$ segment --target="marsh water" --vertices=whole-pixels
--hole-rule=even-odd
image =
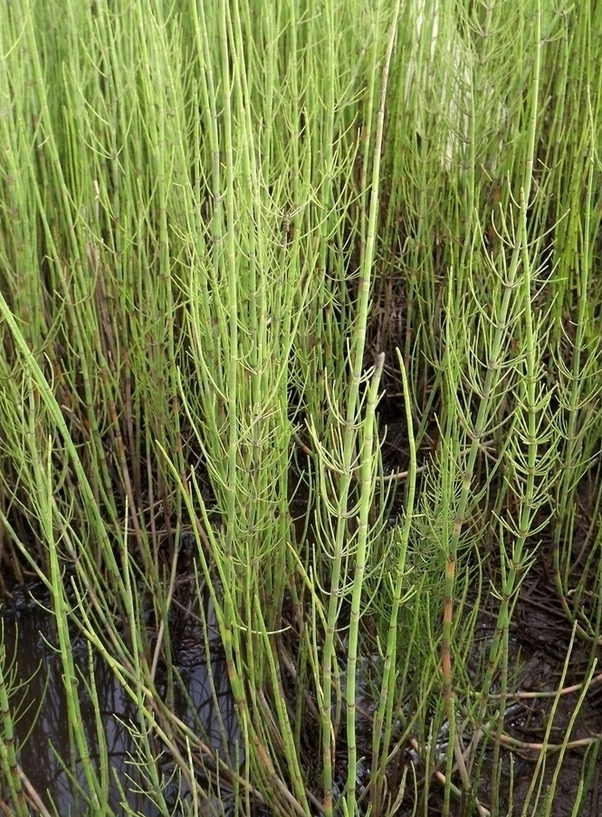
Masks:
[[[84,774],[68,728],[67,702],[52,617],[41,605],[21,597],[1,608],[7,666],[12,665],[10,687],[14,690],[11,705],[18,715],[19,760],[23,773],[51,813],[67,817],[87,817],[93,813],[86,799]],[[551,742],[559,744],[569,731],[571,741],[584,742],[566,753],[556,768],[556,755],[551,755],[543,778],[545,789],[554,775],[559,778],[551,814],[555,817],[573,816],[576,793],[583,786],[583,815],[602,814],[602,777],[597,749],[588,739],[602,733],[602,674],[598,673],[574,720],[580,690],[557,698],[527,699],[511,706],[504,718],[504,730],[524,747],[504,754],[499,784],[502,803],[512,794],[515,805],[527,801],[533,775],[542,757],[535,746],[552,718]],[[99,704],[97,712],[84,682],[80,683],[78,694],[90,755],[97,768],[103,765],[102,756],[108,758],[109,805],[116,816],[161,817],[166,811],[157,804],[147,769],[137,763],[135,734],[140,727],[139,712],[102,658],[90,654],[82,638],[73,637],[73,657],[83,677],[93,677]],[[175,714],[198,733],[202,731],[211,745],[225,753],[238,745],[239,737],[225,663],[219,649],[207,651],[192,614],[187,631],[180,634],[176,668],[183,684],[172,702]],[[518,624],[509,643],[515,688],[555,691],[566,654],[566,632],[544,594],[540,599],[533,587],[526,586],[518,608]],[[161,746],[157,746],[157,775],[163,782],[162,792],[172,817],[181,817],[188,812],[183,807],[190,793],[166,760],[161,766]],[[475,635],[475,667],[479,652],[486,650],[494,632],[493,621],[483,617]],[[575,651],[566,685],[583,677],[587,667],[587,658]],[[480,791],[481,802],[490,803],[492,794],[487,782],[491,772],[489,755],[484,758]],[[223,815],[229,812],[226,803],[208,801],[203,813]],[[414,813],[415,804],[401,803],[399,817]],[[424,813],[438,814],[437,796]],[[106,742],[106,756],[102,751],[102,741]],[[162,687],[159,669],[157,687]]]
[[[50,812],[66,817],[84,817],[92,813],[86,798],[76,791],[80,785],[85,794],[86,788],[82,765],[74,748],[68,726],[67,703],[52,618],[38,603],[22,601],[3,606],[2,613],[7,668],[11,666],[13,696],[10,702],[19,719],[16,727],[21,770]],[[149,771],[137,766],[135,735],[141,724],[136,707],[102,657],[91,655],[83,639],[73,638],[73,654],[75,663],[85,679],[92,672],[99,704],[97,712],[84,682],[79,683],[78,696],[91,759],[98,769],[103,764],[100,757],[109,757],[109,804],[116,815],[136,814],[142,817],[158,817],[163,813],[153,801],[152,783],[145,778]],[[219,748],[225,738],[232,746],[237,743],[238,734],[224,660],[219,657],[207,657],[201,638],[190,638],[180,651],[178,671],[182,681],[181,694],[174,697],[173,705],[176,715],[195,729],[201,723],[205,734],[215,748]],[[164,764],[157,771],[161,779],[166,781],[162,794],[176,816],[182,813],[176,804],[186,800],[188,793],[168,765]],[[101,740],[106,741],[107,755],[102,753]],[[161,747],[157,747],[157,759],[161,754]]]

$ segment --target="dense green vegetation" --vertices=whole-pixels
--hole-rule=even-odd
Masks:
[[[602,430],[600,175],[602,5],[558,0],[232,0],[228,3],[187,0],[0,0],[0,510],[3,595],[35,575],[47,587],[63,668],[74,748],[85,814],[109,816],[110,757],[91,758],[80,711],[81,688],[94,698],[94,680],[73,663],[72,639],[82,639],[109,664],[140,712],[133,734],[145,791],[160,815],[255,814],[261,803],[274,815],[553,814],[560,772],[576,739],[572,733],[593,680],[602,630],[600,453]],[[170,627],[178,581],[192,577],[206,646],[216,622],[238,718],[239,740],[218,751],[202,728],[179,720],[170,703],[180,683]],[[516,701],[520,660],[513,643],[522,589],[538,576],[568,627],[563,673],[549,688],[546,726],[535,748],[508,733],[504,715]],[[2,810],[17,817],[37,813],[14,752],[11,656],[5,654],[0,681]],[[582,740],[581,780],[570,793],[573,814],[583,813],[598,757],[599,736]],[[513,794],[512,757],[531,750],[530,783],[518,798]],[[558,733],[553,716],[568,684],[578,685],[569,725]],[[188,795],[168,804],[160,754]],[[168,667],[166,689],[157,686],[158,662]],[[157,637],[147,637],[149,609]]]

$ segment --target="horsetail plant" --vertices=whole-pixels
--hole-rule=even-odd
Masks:
[[[26,802],[18,764],[16,738],[14,724],[13,714],[10,701],[10,693],[11,679],[14,674],[11,670],[6,668],[6,650],[3,644],[0,654],[0,715],[2,726],[2,731],[0,735],[0,760],[4,780],[8,789],[14,812],[14,817],[28,817],[29,811]]]
[[[61,759],[78,808],[100,814],[253,813],[257,806],[295,817],[411,813],[505,814],[517,809],[520,786],[511,754],[530,745],[508,734],[507,711],[522,662],[511,637],[524,585],[551,565],[559,604],[571,626],[562,673],[584,673],[585,681],[543,693],[553,700],[522,813],[551,817],[570,749],[587,746],[573,812],[585,803],[597,738],[553,741],[554,718],[574,686],[579,700],[566,721],[572,731],[585,711],[602,624],[600,549],[600,415],[598,236],[601,220],[599,158],[602,8],[531,0],[413,0],[289,2],[46,2],[0,3],[0,319],[0,583],[37,576],[53,622],[65,686],[71,750]],[[219,644],[235,729],[219,713],[220,746],[196,709],[180,659],[180,622],[193,627],[210,669],[210,700],[220,709],[212,652]],[[6,664],[0,663],[2,809],[23,817],[31,801],[43,814],[54,793],[33,794],[19,770]],[[129,772],[114,779],[98,680],[99,661],[136,711],[120,725],[132,741]],[[86,650],[86,668],[73,654],[80,641]],[[578,638],[586,658],[573,662]],[[100,767],[92,758],[96,731]]]

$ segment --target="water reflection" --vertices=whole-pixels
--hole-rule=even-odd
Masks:
[[[92,813],[86,799],[76,788],[87,791],[82,765],[78,761],[70,729],[60,656],[53,646],[56,642],[52,617],[37,606],[30,604],[16,609],[2,608],[7,667],[14,658],[15,681],[21,686],[11,699],[11,707],[18,720],[16,727],[21,768],[50,811],[65,817],[84,817]],[[78,691],[83,723],[91,757],[97,771],[108,755],[110,769],[104,769],[110,781],[106,798],[115,815],[137,814],[141,817],[160,817],[164,812],[155,804],[148,769],[137,766],[137,746],[134,737],[141,725],[136,707],[103,659],[98,656],[90,658],[88,648],[82,639],[75,639],[73,645],[74,662],[87,679],[91,663],[100,710],[96,713],[87,685],[80,680]],[[190,613],[186,626],[179,635],[177,676],[181,679],[172,702],[173,711],[225,759],[239,739],[224,660],[217,653],[207,660],[199,618]],[[163,786],[162,795],[174,808],[179,799],[186,800],[188,793],[175,778],[173,784]],[[158,779],[170,777],[169,758],[157,772]],[[99,731],[107,746],[107,756],[102,750]],[[73,784],[65,765],[71,769],[77,785]],[[160,669],[157,676],[158,688],[162,686]],[[157,745],[155,756],[160,757],[162,747]]]

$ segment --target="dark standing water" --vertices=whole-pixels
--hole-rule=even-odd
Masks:
[[[47,808],[61,817],[84,817],[91,813],[85,798],[78,793],[64,765],[71,766],[79,785],[86,791],[84,774],[72,744],[60,656],[52,645],[56,643],[52,617],[34,603],[2,608],[2,617],[7,669],[14,659],[11,706],[18,719],[16,727],[21,768]],[[109,805],[117,816],[135,814],[141,817],[160,817],[163,813],[153,801],[152,786],[137,766],[136,743],[133,736],[140,727],[141,721],[136,707],[102,658],[93,656],[91,662],[100,708],[97,716],[85,683],[80,683],[79,698],[90,754],[97,768],[104,763],[99,738],[99,730],[106,740],[110,779],[108,795]],[[174,712],[198,733],[201,727],[207,742],[224,752],[224,734],[231,747],[237,743],[238,733],[224,659],[212,657],[208,663],[199,631],[196,639],[193,632],[179,652],[178,669],[183,682],[182,694],[174,696]],[[186,800],[188,793],[175,777],[169,782],[173,767],[168,760],[158,767],[159,777],[165,779],[163,796],[175,809],[179,798]],[[75,638],[73,653],[76,665],[87,678],[90,661],[88,649],[82,639]],[[160,756],[162,746],[157,745],[155,756]],[[179,807],[172,815],[183,814]],[[216,802],[216,812],[224,811]]]

